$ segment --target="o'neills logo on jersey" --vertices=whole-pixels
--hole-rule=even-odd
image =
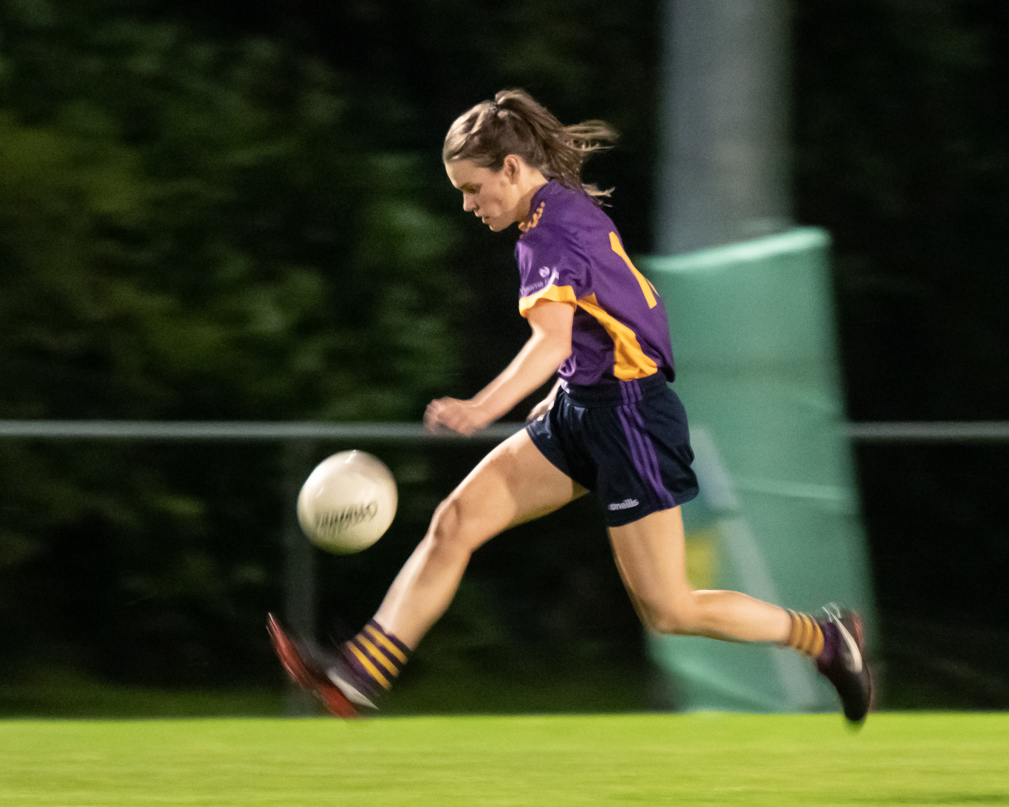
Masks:
[[[612,503],[607,506],[610,511],[616,511],[628,509],[639,506],[639,501],[632,498],[630,498],[618,503]]]
[[[339,533],[348,528],[374,519],[378,513],[378,504],[375,500],[371,502],[358,504],[316,515],[315,524],[317,530],[332,533]]]
[[[556,268],[544,266],[537,269],[541,280],[520,287],[520,298],[526,298],[555,284],[558,278],[558,272]]]

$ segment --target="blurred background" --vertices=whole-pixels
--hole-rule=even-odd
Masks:
[[[503,87],[523,86],[566,122],[605,117],[623,135],[618,149],[588,165],[587,178],[615,190],[611,214],[632,257],[671,253],[658,220],[669,43],[664,37],[669,4],[654,0],[476,3],[471,0],[241,0],[1,0],[0,22],[0,420],[416,422],[431,396],[472,394],[513,356],[528,332],[517,311],[512,241],[465,215],[439,161],[443,134],[456,115]],[[401,485],[401,511],[386,538],[360,556],[315,558],[320,637],[344,638],[369,617],[436,505],[487,449],[488,443],[347,445],[318,439],[299,447],[264,441],[61,440],[0,436],[0,715],[280,713],[291,705],[265,636],[264,614],[285,607],[283,535],[293,510],[292,481],[332,451],[365,446],[389,463]],[[843,407],[849,422],[1009,421],[1009,280],[1005,223],[1009,218],[1009,7],[997,0],[794,0],[782,9],[788,221],[826,231]],[[854,442],[853,465],[875,612],[875,646],[885,708],[1004,708],[1009,706],[1009,486],[1009,443]],[[494,541],[477,554],[455,604],[412,661],[389,705],[391,712],[676,709],[614,570],[600,515],[589,500]],[[521,422],[533,398],[507,418]]]

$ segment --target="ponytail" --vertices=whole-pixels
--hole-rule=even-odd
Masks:
[[[444,142],[443,161],[471,160],[479,166],[497,171],[502,168],[506,155],[517,154],[530,166],[539,169],[545,176],[571,188],[580,188],[598,202],[612,192],[582,182],[581,173],[585,161],[595,153],[607,150],[617,138],[615,130],[604,121],[592,120],[567,127],[522,89],[498,91],[493,100],[481,102],[459,117],[451,126]]]

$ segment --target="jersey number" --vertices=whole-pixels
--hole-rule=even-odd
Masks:
[[[609,237],[612,250],[623,260],[635,277],[647,301],[649,308],[653,308],[657,305],[656,291],[652,285],[640,272],[633,264],[623,247],[620,240],[615,232],[610,232]]]

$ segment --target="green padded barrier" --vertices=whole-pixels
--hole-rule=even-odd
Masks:
[[[829,235],[817,228],[801,228],[779,235],[673,257],[653,257],[642,261],[642,268],[663,297],[669,316],[678,374],[674,387],[687,407],[702,496],[684,507],[689,572],[695,588],[733,588],[784,606],[814,612],[829,601],[861,610],[871,640],[874,612],[850,448],[843,429],[845,419],[839,378],[829,268]],[[677,708],[774,712],[836,710],[837,697],[808,661],[790,650],[688,637],[653,636],[649,640],[654,659],[667,672]]]

